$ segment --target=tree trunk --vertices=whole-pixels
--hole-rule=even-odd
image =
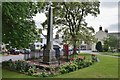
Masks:
[[[76,41],[74,41],[73,47],[74,45],[73,50],[73,54],[74,56],[77,52],[76,51]]]
[[[80,53],[80,46],[78,46],[79,51],[77,52]]]

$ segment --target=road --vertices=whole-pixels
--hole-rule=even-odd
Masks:
[[[81,53],[85,53],[94,54],[98,54],[98,52],[93,52],[90,50],[80,50]]]
[[[12,59],[13,61],[18,60],[24,60],[24,55],[22,54],[18,54],[20,55],[8,55],[0,56],[0,63],[3,61],[8,61],[6,60]]]

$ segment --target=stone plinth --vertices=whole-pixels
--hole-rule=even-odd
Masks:
[[[43,63],[48,64],[52,64],[57,63],[57,61],[55,55],[55,51],[53,50],[45,50],[43,53],[43,57],[44,55],[43,59]]]

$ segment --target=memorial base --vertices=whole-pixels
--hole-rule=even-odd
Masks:
[[[58,63],[58,62],[55,56],[55,51],[53,50],[44,50],[43,55],[43,63],[48,64],[53,64]]]

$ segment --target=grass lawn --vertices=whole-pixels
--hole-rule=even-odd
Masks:
[[[118,58],[111,57],[107,56],[97,55],[100,60],[100,62],[96,63],[91,66],[87,68],[81,69],[74,72],[69,73],[60,75],[58,76],[53,77],[56,78],[118,78]],[[25,74],[21,74],[7,70],[3,69],[3,78],[33,78],[35,77],[24,75]],[[89,54],[80,54],[86,56]]]
[[[56,78],[118,78],[118,58],[108,57],[110,56],[104,56],[98,55],[98,57],[100,60],[100,62],[96,63],[93,65],[87,68],[81,69],[77,71],[66,74],[60,75],[61,76],[56,76]]]
[[[5,78],[35,78],[37,77],[30,76],[23,74],[22,74],[15,72],[4,69],[2,69],[2,77]]]

